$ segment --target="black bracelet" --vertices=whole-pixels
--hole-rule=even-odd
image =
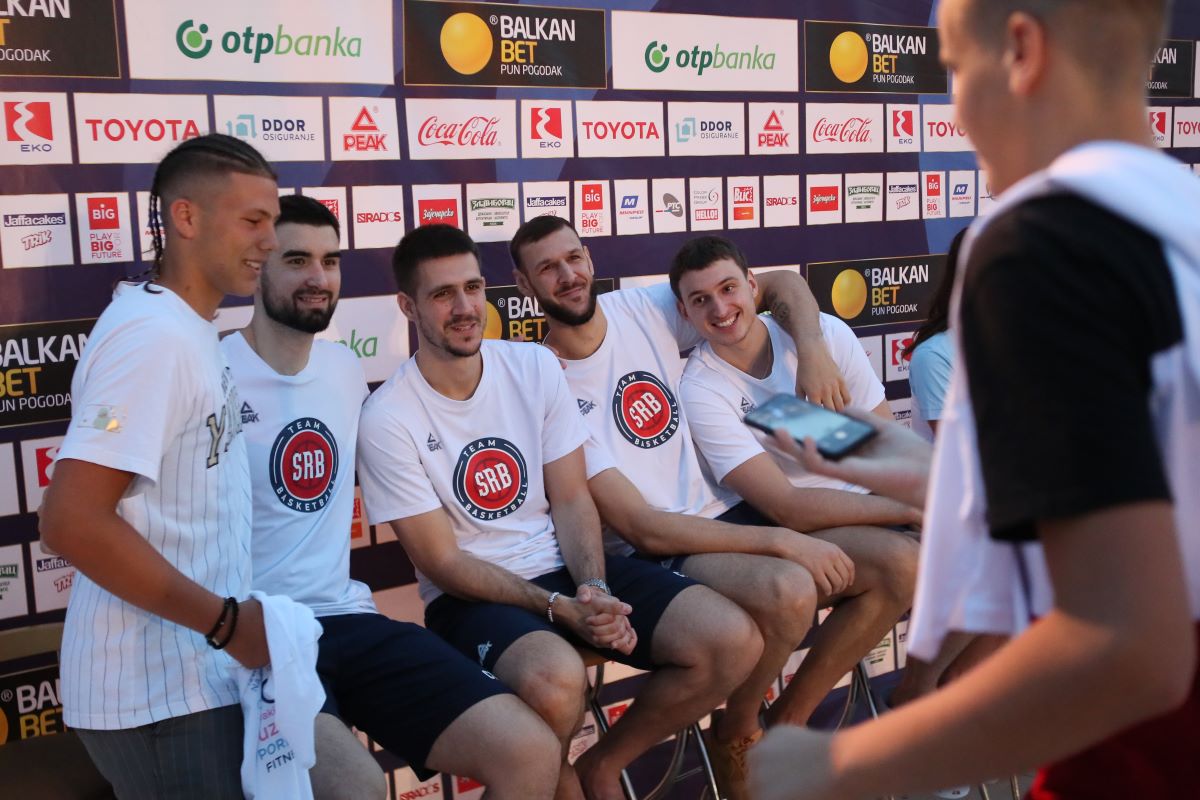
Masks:
[[[229,642],[235,629],[238,615],[238,602],[233,596],[225,598],[222,611],[215,625],[205,637],[205,641],[212,647],[219,650],[224,648]],[[228,632],[222,641],[218,641],[216,637],[228,625]]]

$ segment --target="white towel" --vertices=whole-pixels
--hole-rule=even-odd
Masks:
[[[1157,355],[1152,365],[1154,388],[1151,405],[1160,450],[1175,504],[1175,515],[1194,618],[1200,618],[1200,211],[1200,181],[1175,160],[1148,148],[1117,142],[1091,142],[1065,153],[1045,170],[1025,178],[1005,192],[989,216],[976,221],[966,237],[959,262],[966,265],[972,245],[991,220],[1030,198],[1053,193],[1072,192],[1155,234],[1161,241],[1174,281],[1184,329],[1184,344]],[[984,489],[966,375],[960,359],[953,372],[935,451],[909,648],[918,658],[933,659],[945,634],[951,630],[1015,634],[1053,606],[1053,593],[1039,543],[1016,545],[992,541],[988,534]],[[952,306],[952,319],[957,319],[964,270],[960,268]]]
[[[250,596],[262,604],[270,661],[268,666],[256,669],[237,668],[237,676],[245,724],[244,755],[241,772],[244,795],[249,800],[309,800],[313,797],[308,771],[315,763],[315,719],[325,699],[325,693],[316,673],[317,645],[322,629],[309,608],[284,596],[269,596],[255,590]]]

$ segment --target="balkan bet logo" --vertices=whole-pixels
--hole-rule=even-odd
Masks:
[[[272,445],[268,462],[270,484],[280,502],[286,507],[293,510],[308,513],[323,509],[330,500],[338,470],[338,449],[336,441],[326,425],[316,418],[302,417],[285,426]]]
[[[40,149],[48,148],[47,143],[53,141],[53,132],[50,102],[46,101],[28,101],[26,102],[4,102],[4,114],[6,135],[8,142],[26,142]]]
[[[474,518],[484,520],[500,519],[518,510],[526,498],[528,490],[528,472],[525,459],[517,447],[507,440],[493,437],[484,437],[467,444],[461,452],[453,473],[453,487],[456,498],[463,509]]]
[[[636,447],[651,448],[667,443],[678,430],[680,417],[676,399],[664,383],[651,373],[636,370],[619,379],[613,398],[613,416],[618,430],[624,438]]]
[[[351,132],[343,135],[343,149],[347,151],[382,151],[387,149],[386,138],[387,134],[382,132],[365,105],[359,112],[351,126]]]

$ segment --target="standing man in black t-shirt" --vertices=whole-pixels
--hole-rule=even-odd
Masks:
[[[926,499],[927,449],[891,426],[859,454],[836,464],[822,460],[809,442],[799,454],[807,466],[926,507],[926,531],[910,649],[927,657],[951,629],[1019,634],[995,656],[940,692],[835,737],[793,729],[771,733],[752,755],[759,798],[848,798],[956,784],[1044,764],[1030,793],[1032,800],[1189,797],[1200,784],[1200,686],[1196,670],[1200,582],[1200,182],[1153,148],[1146,122],[1145,81],[1163,30],[1168,0],[942,0],[938,13],[942,59],[954,74],[958,117],[986,163],[1000,202],[991,216],[975,223],[964,248],[965,268],[954,307],[964,368],[954,375]]]

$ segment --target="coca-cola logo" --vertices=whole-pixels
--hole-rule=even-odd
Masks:
[[[872,140],[871,120],[864,117],[851,117],[838,122],[833,122],[823,116],[816,124],[813,131],[813,139],[817,142],[866,143]]]
[[[427,118],[420,126],[418,132],[418,142],[421,146],[440,145],[467,147],[492,147],[497,145],[499,119],[494,116],[489,117],[475,115],[462,122],[443,122],[435,115]]]

